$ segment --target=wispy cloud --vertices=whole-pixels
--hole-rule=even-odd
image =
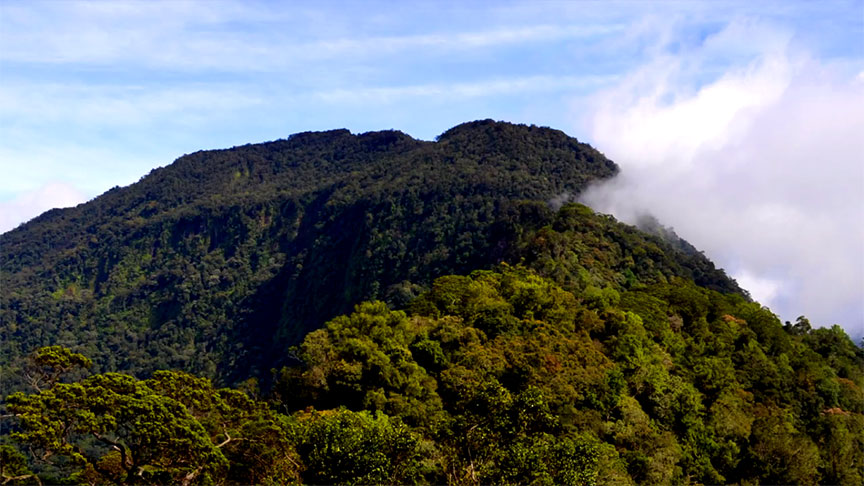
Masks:
[[[432,55],[462,51],[607,36],[620,32],[627,27],[622,23],[594,24],[532,24],[517,23],[463,31],[441,28],[440,32],[375,35],[352,32],[349,36],[324,29],[318,32],[302,25],[306,17],[300,8],[293,16],[282,10],[270,10],[265,5],[234,2],[53,2],[41,10],[21,5],[6,6],[0,23],[4,31],[4,48],[0,53],[0,61],[34,64],[76,64],[118,67],[122,65],[185,71],[204,70],[230,71],[239,69],[257,71],[279,71],[339,58],[352,63],[360,60],[406,53]],[[334,10],[333,17],[345,14]]]
[[[619,78],[614,75],[606,76],[533,76],[484,80],[474,82],[426,84],[403,86],[377,87],[333,90],[311,93],[311,96],[328,103],[366,104],[373,103],[393,103],[403,101],[407,98],[442,97],[451,100],[540,92],[569,91],[581,91],[587,89],[595,89],[599,86],[605,86]]]
[[[608,35],[623,31],[627,27],[622,24],[604,25],[545,25],[517,26],[484,31],[381,37],[355,38],[323,41],[299,46],[296,51],[308,53],[314,56],[329,54],[379,54],[421,48],[435,48],[449,50],[460,50],[528,43],[554,42],[566,39],[575,39]]]

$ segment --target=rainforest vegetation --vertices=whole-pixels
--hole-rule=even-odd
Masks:
[[[417,141],[397,131],[353,135],[346,131],[298,134],[281,141],[189,155],[131,185],[72,209],[52,211],[0,237],[2,261],[2,381],[4,393],[0,471],[4,484],[859,484],[864,483],[864,354],[839,327],[819,328],[803,317],[784,325],[693,247],[653,221],[639,230],[577,203],[551,204],[575,198],[592,182],[615,175],[617,167],[595,150],[555,130],[486,121],[455,126],[434,142]]]

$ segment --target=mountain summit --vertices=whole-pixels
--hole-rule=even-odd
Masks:
[[[398,306],[408,302],[437,276],[490,267],[498,262],[543,261],[541,254],[554,250],[527,239],[554,219],[548,203],[555,198],[575,198],[592,182],[614,176],[619,168],[595,149],[554,129],[483,120],[463,124],[445,131],[435,142],[419,141],[397,130],[352,134],[346,130],[298,133],[283,140],[188,154],[125,188],[116,188],[76,208],[52,210],[0,237],[4,281],[2,354],[7,363],[41,345],[63,344],[86,352],[103,369],[146,373],[159,368],[179,368],[226,379],[263,373],[288,359],[285,347],[299,342],[307,333],[366,299],[381,299]],[[678,274],[732,293],[741,290],[700,255],[684,254],[658,240],[598,217],[583,215],[579,232],[622,232],[621,241],[607,241],[601,233],[592,235],[597,251],[615,245],[622,261],[582,260],[570,273],[589,272],[598,284],[624,285]],[[627,253],[650,240],[650,271]],[[611,265],[632,265],[628,282],[615,281]]]

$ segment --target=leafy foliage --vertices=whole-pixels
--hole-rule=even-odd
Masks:
[[[90,481],[110,483],[186,484],[192,482],[228,481],[237,484],[282,483],[296,479],[297,469],[280,420],[264,405],[253,401],[239,391],[214,389],[208,381],[178,372],[159,371],[151,380],[140,381],[127,375],[111,373],[90,376],[77,383],[55,385],[50,389],[31,395],[19,392],[7,397],[7,410],[20,420],[21,430],[12,433],[13,438],[28,445],[44,461],[57,457],[63,458],[67,468],[77,469],[76,475]]]
[[[26,457],[13,447],[9,445],[0,445],[0,478],[3,484],[13,484],[11,485],[34,483],[41,484],[39,478],[28,468]]]
[[[355,413],[344,409],[322,412],[312,412],[297,414],[294,418],[296,443],[304,462],[303,481],[313,484],[413,484],[422,479],[423,467],[421,459],[419,437],[398,420],[381,413],[373,414],[366,412]]]
[[[840,484],[855,484],[862,475],[864,406],[848,398],[840,408],[840,384],[857,395],[864,385],[864,353],[838,337],[822,353],[836,360],[833,364],[809,347],[814,334],[788,335],[773,314],[739,295],[719,293],[680,279],[621,291],[569,292],[524,267],[501,266],[498,272],[478,271],[468,276],[442,276],[404,312],[389,310],[382,302],[360,304],[353,314],[332,320],[324,329],[311,333],[297,351],[305,366],[282,369],[277,380],[276,399],[289,411],[311,405],[373,411],[398,417],[438,446],[429,456],[439,466],[436,482],[538,484],[625,482],[646,483],[780,483],[813,484],[827,480]]]
[[[68,349],[61,346],[51,346],[37,349],[28,358],[24,368],[24,378],[29,386],[39,391],[45,386],[53,386],[61,377],[78,369],[86,369],[92,367],[92,361],[79,353],[73,353]]]

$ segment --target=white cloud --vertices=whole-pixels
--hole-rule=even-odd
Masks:
[[[615,88],[602,94],[589,120],[593,142],[622,167],[622,174],[613,182],[593,189],[586,197],[589,203],[631,222],[639,212],[650,212],[707,253],[782,318],[790,321],[803,314],[819,325],[841,324],[854,335],[864,335],[864,139],[864,85],[848,67],[811,59],[791,46],[787,34],[749,22],[734,23],[704,41],[701,47],[675,57],[663,55],[635,71]],[[724,74],[693,89],[692,80],[720,56],[730,56],[744,48],[760,51],[750,63],[730,65]],[[751,43],[742,47],[742,38]]]
[[[50,209],[57,208],[71,207],[86,201],[86,196],[69,184],[54,182],[42,186],[34,190],[21,193],[13,199],[6,201],[0,201],[0,234],[8,231]]]
[[[733,275],[733,276],[740,286],[748,290],[752,298],[758,302],[773,302],[776,298],[781,290],[782,282],[757,276],[743,269],[742,271]]]

